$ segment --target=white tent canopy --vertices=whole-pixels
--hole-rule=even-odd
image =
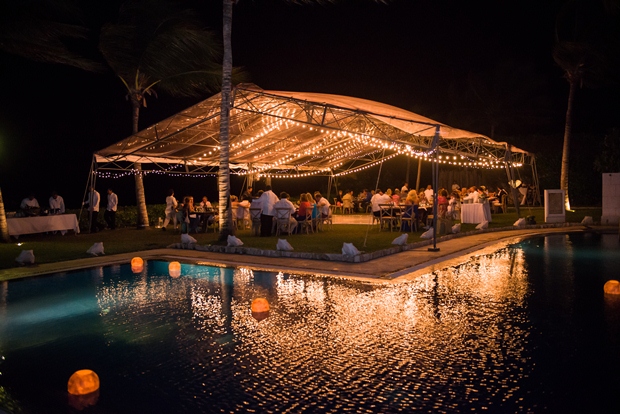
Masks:
[[[259,174],[274,177],[297,177],[317,174],[335,176],[346,174],[377,164],[398,155],[436,159],[439,163],[473,167],[492,168],[533,164],[533,155],[503,142],[496,142],[483,135],[455,128],[411,112],[385,104],[352,97],[315,93],[268,91],[251,84],[240,84],[233,89],[230,119],[230,168],[234,174]],[[135,162],[142,163],[144,172],[154,169],[171,173],[194,174],[215,173],[219,164],[220,108],[221,94],[217,94],[96,153],[97,171],[118,170],[131,171]]]

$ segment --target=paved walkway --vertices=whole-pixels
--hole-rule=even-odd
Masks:
[[[204,264],[219,264],[293,273],[335,276],[375,282],[391,282],[410,279],[418,275],[466,261],[475,252],[480,253],[486,250],[492,251],[498,248],[498,244],[512,243],[531,236],[545,234],[587,231],[586,226],[572,226],[555,228],[540,228],[486,232],[437,242],[438,252],[430,251],[428,245],[418,247],[388,256],[361,263],[355,263],[279,257],[268,257],[174,249],[160,249],[109,256],[87,258],[57,263],[43,264],[3,270],[0,271],[0,280],[5,280],[60,272],[116,263],[128,263],[134,255],[149,259],[166,258]]]

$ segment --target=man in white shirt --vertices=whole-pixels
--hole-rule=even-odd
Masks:
[[[261,237],[267,237],[271,236],[273,224],[273,216],[275,215],[275,211],[274,204],[279,200],[277,196],[273,192],[269,184],[259,199],[262,210],[261,215]]]
[[[381,189],[377,189],[375,193],[371,199],[372,211],[375,216],[379,217],[381,210],[380,204],[392,204],[392,200],[391,197],[383,193]]]
[[[87,200],[82,205],[88,205],[88,210],[91,216],[91,223],[90,232],[97,232],[99,229],[97,223],[99,208],[100,200],[100,196],[98,192],[92,186],[89,188],[89,192],[87,196]]]
[[[424,192],[425,197],[428,202],[433,203],[434,201],[433,197],[434,195],[434,191],[431,185],[429,184]]]
[[[472,186],[473,187],[470,187],[468,191],[469,191],[468,195],[464,197],[464,200],[467,200],[467,202],[472,203],[477,203],[479,198],[479,193],[476,187]]]
[[[401,189],[401,194],[404,193],[404,197],[403,195],[404,199],[409,191],[408,184],[409,183],[405,182]]]
[[[175,230],[177,228],[177,224],[176,211],[178,204],[178,202],[174,196],[174,190],[170,189],[166,198],[165,218],[162,229],[165,231],[167,226],[172,219],[174,228]]]
[[[60,196],[58,195],[56,191],[53,191],[49,201],[50,214],[64,214],[65,212],[65,208],[64,199]]]
[[[315,202],[320,212],[321,212],[322,218],[327,218],[329,215],[329,208],[330,204],[328,200],[322,196],[319,192],[315,192],[314,195]]]
[[[40,208],[39,204],[37,200],[31,192],[28,197],[22,200],[20,206],[25,216],[35,216],[39,214],[39,210]]]
[[[107,205],[106,210],[104,213],[104,220],[106,221],[107,225],[110,230],[115,230],[115,216],[117,209],[118,202],[118,198],[116,194],[109,188],[107,191]]]

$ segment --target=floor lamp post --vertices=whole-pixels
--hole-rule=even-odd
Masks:
[[[435,133],[432,144],[432,147],[434,151],[434,162],[431,169],[432,173],[433,197],[433,248],[429,247],[427,251],[433,252],[437,252],[441,250],[436,246],[437,231],[438,209],[438,153],[438,149],[440,130],[440,126],[437,124]]]

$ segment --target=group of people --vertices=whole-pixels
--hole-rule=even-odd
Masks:
[[[175,231],[179,226],[183,234],[198,232],[198,228],[204,228],[209,224],[213,222],[217,219],[217,213],[213,211],[211,202],[208,200],[207,196],[203,196],[200,203],[196,205],[193,196],[185,196],[181,203],[177,200],[173,189],[169,189],[166,199],[165,218],[163,223],[162,230],[166,231],[168,225],[172,222]]]
[[[83,206],[87,206],[90,216],[90,232],[97,232],[101,229],[98,223],[98,216],[100,208],[100,195],[92,185],[89,189],[86,200],[82,204]],[[111,188],[107,188],[107,200],[106,209],[104,213],[104,220],[106,224],[108,230],[116,230],[116,214],[118,207],[118,197]]]
[[[41,209],[38,201],[35,197],[34,193],[30,193],[27,197],[22,200],[20,204],[20,208],[22,215],[27,217],[32,216],[44,215],[65,214],[65,206],[64,199],[55,191],[53,191],[48,201],[49,210]]]

